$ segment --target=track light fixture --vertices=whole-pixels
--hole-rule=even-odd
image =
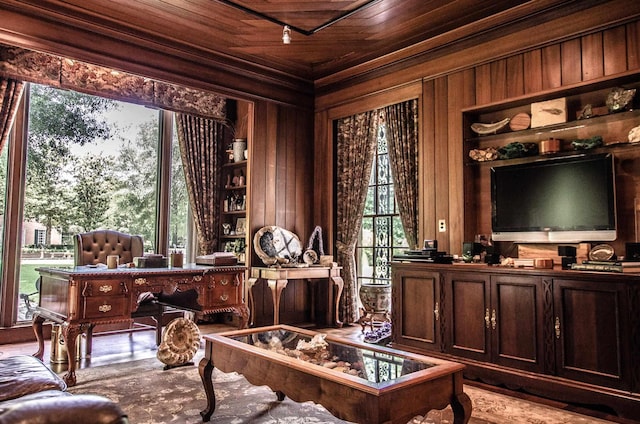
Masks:
[[[283,29],[283,31],[282,40],[284,44],[290,44],[291,40],[291,30],[289,26],[287,25],[285,25]]]

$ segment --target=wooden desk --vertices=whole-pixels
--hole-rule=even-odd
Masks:
[[[332,289],[337,287],[337,292],[334,297],[334,302],[331,301],[333,290],[329,290],[329,294],[328,298],[329,306],[333,306],[333,317],[328,316],[327,322],[332,322],[336,327],[341,327],[342,323],[339,319],[339,303],[344,285],[343,280],[340,274],[341,267],[330,267],[311,266],[307,267],[251,267],[251,275],[247,282],[248,298],[250,309],[251,324],[252,326],[255,314],[255,305],[253,297],[252,288],[256,283],[260,279],[266,280],[272,294],[274,310],[274,325],[279,324],[279,318],[280,300],[282,292],[287,286],[289,280],[305,279],[309,282],[319,279],[324,279],[329,283],[333,284]],[[314,301],[312,300],[311,305],[312,319],[315,319]],[[330,308],[328,308],[330,314]]]
[[[50,320],[61,325],[62,336],[67,347],[68,371],[63,378],[69,387],[75,385],[76,351],[76,341],[79,334],[90,333],[95,325],[102,324],[133,323],[131,315],[138,307],[138,299],[141,293],[149,292],[168,295],[181,291],[193,289],[198,293],[196,308],[186,308],[201,315],[225,312],[232,312],[240,318],[240,329],[247,326],[249,313],[243,299],[243,287],[245,267],[241,266],[214,267],[188,264],[181,268],[122,268],[112,269],[85,266],[52,268],[37,268],[42,278],[41,282],[39,304],[34,314],[33,327],[38,343],[38,351],[33,355],[42,360],[44,349],[44,341],[42,327],[44,320]],[[169,305],[179,307],[185,305]]]
[[[405,424],[418,414],[425,414],[432,409],[442,409],[451,404],[454,415],[454,424],[464,424],[469,421],[472,411],[472,402],[463,390],[463,365],[448,361],[327,335],[323,338],[327,345],[301,353],[297,345],[300,340],[310,340],[319,333],[288,326],[280,325],[227,332],[203,336],[206,342],[204,356],[199,365],[199,371],[207,398],[207,406],[200,412],[204,422],[209,422],[215,410],[216,404],[212,375],[214,367],[226,373],[235,372],[241,374],[252,384],[258,386],[267,385],[275,392],[278,400],[283,401],[286,395],[295,402],[312,401],[322,405],[333,415],[343,420],[365,424]],[[350,373],[324,366],[321,362],[335,357],[350,364]]]

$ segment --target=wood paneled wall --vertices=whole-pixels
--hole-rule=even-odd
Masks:
[[[608,4],[610,21],[607,25],[603,16],[604,4],[566,18],[541,23],[534,33],[529,30],[511,33],[485,44],[480,43],[474,48],[442,55],[436,60],[412,65],[403,71],[351,86],[316,98],[316,143],[322,146],[315,149],[325,155],[324,162],[332,153],[331,120],[345,112],[372,109],[389,103],[388,98],[408,84],[407,78],[419,78],[422,82],[420,168],[421,195],[419,216],[420,238],[437,238],[441,249],[453,253],[461,253],[462,242],[473,237],[475,230],[486,230],[486,216],[476,214],[473,204],[465,203],[465,199],[471,198],[470,192],[477,190],[472,181],[464,181],[462,111],[466,108],[522,98],[551,96],[555,91],[605,79],[620,74],[640,72],[640,21],[637,17],[620,24],[622,3]],[[438,219],[446,219],[447,231],[443,233],[436,232]],[[330,199],[331,193],[315,194],[316,201]],[[379,97],[379,104],[372,103],[371,97]],[[505,46],[515,53],[504,53]],[[537,41],[537,46],[531,47],[532,41]],[[322,191],[330,189],[321,186]]]

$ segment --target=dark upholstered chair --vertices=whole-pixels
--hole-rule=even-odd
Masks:
[[[108,255],[119,255],[119,264],[132,263],[134,257],[144,256],[144,245],[143,238],[138,235],[132,235],[112,230],[97,230],[74,235],[74,260],[76,266],[106,264]],[[132,318],[150,317],[155,321],[156,341],[157,345],[161,344],[162,332],[162,315],[164,311],[164,307],[156,302],[151,296],[144,296],[145,300],[140,302],[136,311],[132,312]],[[88,329],[87,334],[87,353],[91,354],[92,329]]]

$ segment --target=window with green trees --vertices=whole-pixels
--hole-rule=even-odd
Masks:
[[[391,277],[390,263],[394,254],[398,253],[408,248],[397,206],[395,199],[395,188],[391,172],[385,126],[381,124],[378,129],[377,145],[372,168],[363,216],[362,225],[356,247],[357,274],[359,286],[363,284],[385,284],[390,283]]]

